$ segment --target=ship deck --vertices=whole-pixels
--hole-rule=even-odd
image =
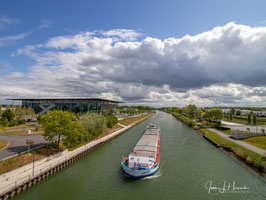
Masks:
[[[159,128],[155,129],[147,129],[143,135],[137,143],[133,150],[130,154],[129,156],[140,157],[147,157],[151,158],[156,159],[157,148],[158,146],[159,132]]]

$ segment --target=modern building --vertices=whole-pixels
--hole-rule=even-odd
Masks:
[[[97,113],[99,113],[103,110],[110,111],[114,109],[119,105],[117,104],[122,103],[122,102],[97,98],[29,98],[21,99],[8,99],[6,100],[18,101],[22,101],[22,106],[31,107],[33,108],[36,114],[43,114],[51,110],[57,109],[58,110],[63,110],[72,112],[77,113],[84,113],[89,111]]]

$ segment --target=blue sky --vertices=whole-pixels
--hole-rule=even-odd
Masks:
[[[37,83],[32,78],[40,68],[50,71],[42,72],[48,74],[53,70],[68,70],[78,72],[79,79],[85,73],[99,65],[83,67],[77,66],[70,67],[68,62],[57,62],[58,58],[51,63],[43,63],[44,57],[40,58],[40,54],[57,54],[78,51],[73,46],[63,47],[58,44],[47,45],[52,38],[61,37],[67,38],[82,37],[82,41],[92,41],[93,37],[101,39],[109,37],[113,39],[111,46],[118,42],[126,44],[129,40],[116,33],[119,39],[114,40],[115,35],[110,35],[103,33],[112,30],[130,30],[132,34],[138,35],[130,42],[146,44],[146,37],[164,41],[170,38],[183,39],[187,35],[192,37],[213,30],[217,27],[223,27],[228,30],[237,27],[237,32],[244,31],[245,27],[253,28],[266,26],[266,1],[260,0],[237,0],[233,1],[227,0],[220,1],[216,0],[203,0],[199,1],[193,0],[182,1],[172,0],[159,1],[151,0],[136,0],[132,1],[120,0],[82,0],[68,1],[64,0],[42,1],[30,0],[26,1],[14,0],[3,0],[0,4],[0,75],[5,81],[10,81],[9,90],[4,89],[0,85],[1,99],[8,97],[35,96],[49,96],[53,95],[68,96],[72,95],[101,96],[108,98],[116,98],[135,103],[147,103],[158,104],[161,100],[158,95],[165,95],[163,99],[167,105],[185,105],[184,100],[190,103],[205,102],[209,105],[214,104],[218,97],[205,95],[192,98],[191,93],[196,92],[204,87],[223,87],[228,88],[228,84],[235,84],[232,90],[240,90],[239,87],[248,87],[252,89],[260,87],[258,98],[264,98],[265,86],[262,78],[258,76],[258,82],[250,84],[251,80],[235,77],[235,71],[223,70],[238,81],[222,82],[219,77],[212,79],[208,77],[196,77],[198,84],[183,83],[190,79],[175,81],[168,82],[167,78],[158,79],[158,84],[153,81],[137,80],[128,80],[109,74],[96,81],[101,84],[93,90],[86,91],[86,84],[90,85],[95,79],[84,79],[85,85],[79,84],[75,87],[84,87],[84,91],[77,93],[58,93],[59,85],[48,86],[49,90],[41,91],[38,95],[35,88],[27,88],[27,84]],[[185,66],[185,60],[166,69],[170,75],[179,69],[178,74],[183,73],[185,78],[187,73]],[[234,105],[240,102],[238,94],[234,93],[233,97],[237,96],[235,101],[224,100],[218,103],[222,105]],[[170,61],[163,57],[163,61],[156,61],[160,69],[165,68]],[[259,101],[245,99],[241,97],[245,105],[260,105]],[[104,64],[103,69],[113,67],[118,63],[110,62]],[[263,62],[254,69],[264,75],[264,70],[259,68]],[[79,49],[79,55],[85,55],[89,50]],[[151,95],[144,97],[151,90],[157,94],[158,98]],[[83,34],[97,32],[91,39]],[[194,59],[188,61],[194,63],[196,58],[203,58],[201,54],[197,54]],[[25,47],[34,46],[34,50],[25,52]],[[89,53],[86,59],[96,60]],[[192,49],[186,49],[188,55],[192,54]],[[120,84],[127,84],[128,88],[121,88]],[[124,68],[132,68],[133,64],[129,66],[122,64]],[[168,92],[158,91],[158,88],[164,88]],[[168,102],[167,95],[174,95]],[[227,34],[226,30],[222,30],[222,34]],[[142,64],[149,69],[150,63],[146,65]],[[260,57],[259,53],[266,53],[260,52],[254,56]],[[235,24],[226,26],[230,22]],[[52,59],[46,55],[45,59]],[[106,87],[107,81],[111,85]],[[131,93],[124,92],[124,90],[131,91]],[[78,39],[74,46],[79,44]],[[148,60],[152,59],[149,53]],[[145,86],[147,90],[141,91]],[[66,79],[70,77],[65,77],[59,80]],[[46,87],[43,82],[42,87]],[[212,66],[219,66],[214,65],[212,60]],[[24,52],[20,53],[23,48]],[[73,84],[77,82],[73,80]]]

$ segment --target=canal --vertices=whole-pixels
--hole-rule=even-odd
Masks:
[[[189,200],[222,199],[233,199],[266,200],[266,184],[251,172],[205,140],[192,129],[186,126],[169,114],[161,112],[157,112],[157,114],[149,119],[143,122],[105,144],[90,152],[85,156],[76,162],[44,180],[18,195],[13,199],[26,200],[69,200],[73,199],[82,200],[97,199],[132,200],[170,199]],[[158,173],[152,177],[136,180],[127,178],[122,174],[120,166],[121,154],[127,155],[141,136],[149,122],[155,122],[161,129],[160,169]],[[214,190],[206,190],[212,181],[212,187],[221,187],[230,184],[229,190],[222,191]],[[250,189],[236,189],[245,186]],[[235,189],[233,192],[232,186],[235,182]]]

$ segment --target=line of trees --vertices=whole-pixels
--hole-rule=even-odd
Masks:
[[[30,122],[35,115],[34,110],[31,108],[26,108],[25,106],[15,105],[10,106],[6,105],[0,105],[0,124],[2,127],[17,126],[15,125],[25,124],[26,120],[30,120]]]
[[[195,105],[191,104],[183,108],[173,107],[168,108],[164,108],[164,110],[174,113],[178,113],[188,117],[192,119],[195,119],[200,121],[204,119],[210,122],[218,123],[218,121],[222,119],[223,115],[223,113],[221,109],[219,108],[206,108],[208,109],[197,108]]]
[[[132,115],[137,114],[145,113],[147,111],[151,111],[155,110],[155,108],[148,106],[119,106],[119,113],[132,114]]]

